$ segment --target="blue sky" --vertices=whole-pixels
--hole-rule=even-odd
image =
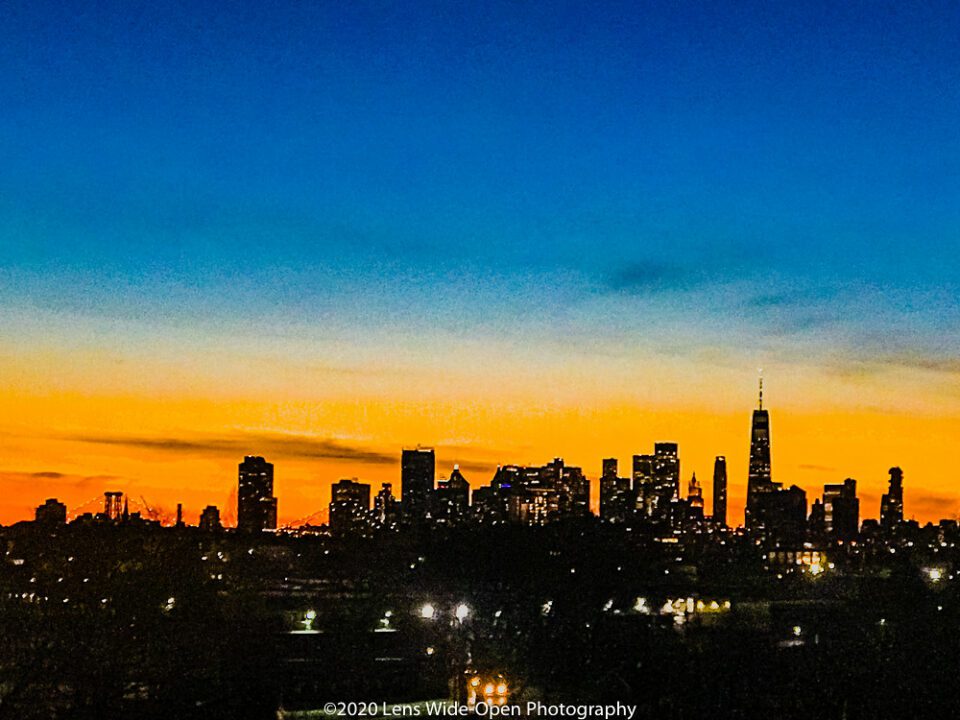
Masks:
[[[631,329],[629,318],[669,315],[695,329],[719,318],[739,334],[756,321],[772,334],[831,326],[830,341],[865,347],[876,337],[942,357],[956,352],[941,336],[956,317],[960,196],[960,9],[949,3],[222,3],[94,3],[16,2],[5,5],[0,41],[0,264],[6,275],[5,300],[70,310],[153,313],[158,302],[171,314],[271,315],[295,310],[345,322],[415,321],[500,330],[557,327],[590,335]]]

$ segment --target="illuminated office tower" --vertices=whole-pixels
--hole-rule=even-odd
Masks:
[[[243,462],[239,464],[237,528],[242,531],[259,532],[265,530],[274,530],[277,526],[277,500],[273,495],[274,468],[273,464],[265,461],[263,457],[255,456],[246,456]]]
[[[654,473],[655,457],[651,455],[633,455],[632,481],[637,513],[644,518],[652,517],[654,504]]]
[[[652,518],[657,521],[669,521],[673,510],[672,504],[680,498],[680,465],[677,443],[667,442],[655,443],[653,474],[653,495]]]
[[[353,531],[360,530],[369,524],[370,494],[370,485],[358,482],[356,478],[351,479],[342,479],[332,485],[331,490],[331,501],[329,507],[329,524],[331,532],[340,535]]]
[[[713,490],[712,509],[713,521],[717,524],[723,526],[727,525],[727,475],[726,460],[724,456],[717,456],[715,460],[713,479]]]
[[[554,487],[557,495],[558,513],[563,517],[575,516],[580,517],[590,514],[590,484],[580,467],[570,466],[565,466],[562,459],[558,458],[545,467],[556,467],[557,479]]]
[[[401,471],[401,507],[403,515],[409,520],[413,521],[425,519],[430,509],[430,499],[435,485],[435,453],[433,449],[420,447],[413,449],[406,449],[402,450]]]

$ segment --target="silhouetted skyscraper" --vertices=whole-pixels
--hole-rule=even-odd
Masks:
[[[768,411],[763,409],[763,386],[760,378],[758,409],[753,411],[751,427],[751,434],[749,468],[747,491],[747,499],[745,515],[748,529],[756,525],[757,504],[758,498],[762,495],[779,490],[780,486],[776,485],[772,482],[770,439],[770,423]]]
[[[688,488],[687,500],[688,506],[688,520],[695,522],[703,521],[704,516],[704,503],[702,495],[702,489],[694,472],[689,483]]]
[[[669,521],[672,512],[671,503],[680,498],[680,465],[677,443],[667,442],[655,443],[653,474],[653,504],[652,515],[655,521]]]
[[[584,475],[580,467],[566,466],[561,458],[556,458],[553,462],[544,467],[557,474],[553,486],[557,495],[558,513],[562,516],[584,516],[589,514],[589,481]]]
[[[765,535],[784,542],[797,543],[804,541],[807,519],[806,491],[795,485],[783,490],[778,484],[771,484],[775,486],[771,491],[758,494],[755,499],[754,528],[762,528]]]
[[[388,527],[393,526],[397,519],[397,501],[392,492],[392,483],[382,483],[381,489],[374,498],[374,514],[377,523],[384,527]]]
[[[890,475],[888,492],[881,497],[880,522],[881,526],[887,529],[893,529],[903,521],[903,471],[898,467],[894,467],[889,470]]]
[[[459,469],[459,465],[455,465],[449,479],[442,479],[437,482],[437,487],[434,493],[434,506],[433,517],[442,518],[449,522],[457,522],[466,518],[469,510],[470,485]]]
[[[727,470],[725,456],[717,456],[715,460],[713,479],[713,490],[712,507],[713,521],[718,524],[725,526],[727,523]]]
[[[424,519],[429,511],[431,493],[434,489],[435,479],[435,454],[433,449],[419,448],[413,449],[406,449],[402,450],[401,471],[401,497],[402,511],[405,517],[412,520]]]
[[[652,516],[654,505],[654,473],[655,457],[651,455],[633,455],[632,481],[633,491],[634,492],[637,510],[644,519]]]
[[[243,462],[239,464],[237,528],[242,531],[258,532],[277,528],[277,500],[273,495],[274,466],[259,456],[246,456]]]
[[[600,480],[600,517],[604,520],[611,522],[624,522],[633,509],[633,494],[631,490],[631,481],[627,478],[619,478],[618,473],[618,462],[616,458],[608,458],[603,460],[602,465],[603,470]]]
[[[336,534],[341,534],[360,529],[368,523],[370,504],[370,485],[359,482],[355,479],[342,479],[332,485],[331,490],[331,501],[329,507],[329,523],[331,531]]]
[[[450,523],[455,523],[465,519],[470,509],[470,484],[460,471],[460,465],[453,465],[453,471],[448,479],[441,478],[437,483],[437,489],[433,491],[433,509],[431,513],[435,519]]]
[[[823,499],[823,529],[825,533],[841,540],[851,540],[857,537],[859,529],[859,501],[856,495],[856,480],[848,479],[841,484],[828,484],[824,486]]]

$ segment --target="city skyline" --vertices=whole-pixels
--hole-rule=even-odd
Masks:
[[[0,617],[0,714],[23,718],[197,718],[600,717],[621,719],[944,720],[960,706],[960,476],[960,2],[857,1],[518,0],[189,0],[185,2],[6,0],[0,6]]]
[[[686,467],[709,479],[714,455],[728,456],[731,522],[738,522],[746,474],[743,415],[759,366],[768,377],[778,480],[808,488],[856,477],[867,507],[874,507],[890,465],[902,465],[910,481],[910,514],[933,520],[960,510],[953,451],[960,440],[960,327],[957,195],[958,7],[945,3],[871,9],[814,2],[800,7],[565,2],[553,10],[498,1],[480,6],[278,3],[198,4],[176,9],[100,5],[80,14],[53,2],[10,2],[0,37],[0,295],[0,524],[30,516],[37,495],[69,497],[74,505],[117,483],[163,507],[227,505],[236,457],[255,452],[277,461],[281,523],[326,505],[330,484],[343,477],[397,481],[396,450],[419,442],[436,447],[441,466],[488,474],[500,462],[542,463],[559,453],[596,479],[602,457],[626,458],[660,440],[679,442]]]
[[[353,489],[364,488],[366,502],[343,512],[369,514],[383,527],[390,524],[380,503],[387,502],[408,522],[413,518],[443,517],[455,508],[439,510],[435,503],[457,502],[463,504],[454,513],[479,512],[482,521],[484,505],[500,503],[486,495],[478,496],[475,491],[499,486],[502,471],[522,471],[513,483],[529,470],[535,476],[547,470],[561,498],[578,490],[561,490],[562,467],[574,471],[586,488],[583,495],[586,512],[607,521],[620,522],[636,508],[638,522],[686,526],[689,502],[696,497],[698,523],[707,520],[714,527],[764,527],[767,513],[781,514],[783,510],[759,505],[764,501],[790,501],[785,483],[772,481],[772,446],[769,411],[763,407],[763,382],[760,378],[758,403],[751,416],[750,469],[741,508],[730,514],[726,456],[714,457],[712,493],[706,497],[693,469],[689,484],[684,480],[683,457],[677,442],[654,442],[654,454],[632,454],[632,472],[618,473],[619,458],[603,458],[601,472],[594,476],[565,461],[561,455],[539,468],[536,463],[499,463],[489,482],[475,476],[472,484],[463,474],[458,463],[453,463],[447,475],[438,465],[435,449],[421,445],[401,449],[399,478],[377,482],[366,479],[344,477],[330,483],[330,496],[326,505],[298,517],[298,521],[284,521],[273,488],[274,465],[261,456],[247,454],[239,465],[239,483],[222,508],[212,503],[195,512],[202,527],[206,513],[215,512],[219,527],[222,513],[225,527],[235,527],[240,531],[286,529],[335,523],[331,517],[334,506],[347,498],[353,507]],[[865,512],[860,516],[856,479],[846,478],[842,483],[824,482],[821,497],[817,497],[817,488],[788,488],[802,494],[793,501],[802,503],[802,524],[815,528],[819,522],[832,529],[832,504],[834,495],[853,498],[858,506],[856,517],[885,523],[888,492],[879,497],[876,516],[868,510],[874,496],[867,494]],[[127,515],[130,492],[107,491],[70,510],[62,509],[70,520],[99,513],[117,520],[121,515],[120,497],[124,497],[123,514]],[[183,503],[177,502],[175,512],[141,497],[134,500],[136,512],[167,526],[184,524]],[[898,478],[897,522],[918,519],[903,509],[902,469],[894,465],[887,473]],[[571,496],[549,512],[570,515],[574,507]],[[454,483],[463,487],[463,500],[444,499]],[[755,480],[765,486],[758,489],[759,501],[748,490]],[[537,521],[523,520],[521,524],[542,524],[547,518],[547,509]],[[47,498],[46,504],[31,511],[39,513],[58,498]],[[946,515],[931,521],[957,520],[956,516]],[[372,505],[370,500],[377,484],[381,487]],[[718,507],[716,497],[719,486],[722,500]],[[682,516],[674,506],[680,499]],[[752,521],[749,509],[756,503]],[[395,485],[400,489],[395,496],[391,488]],[[554,478],[554,464],[561,469]],[[681,491],[683,485],[689,485],[686,494]],[[340,531],[350,526],[340,522]]]

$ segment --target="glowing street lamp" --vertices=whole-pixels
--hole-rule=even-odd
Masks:
[[[454,614],[458,621],[462,623],[470,614],[470,610],[469,606],[464,603],[460,603],[456,608]]]
[[[430,603],[426,603],[421,606],[419,613],[420,617],[424,619],[430,620],[434,618],[436,613],[435,607]]]

